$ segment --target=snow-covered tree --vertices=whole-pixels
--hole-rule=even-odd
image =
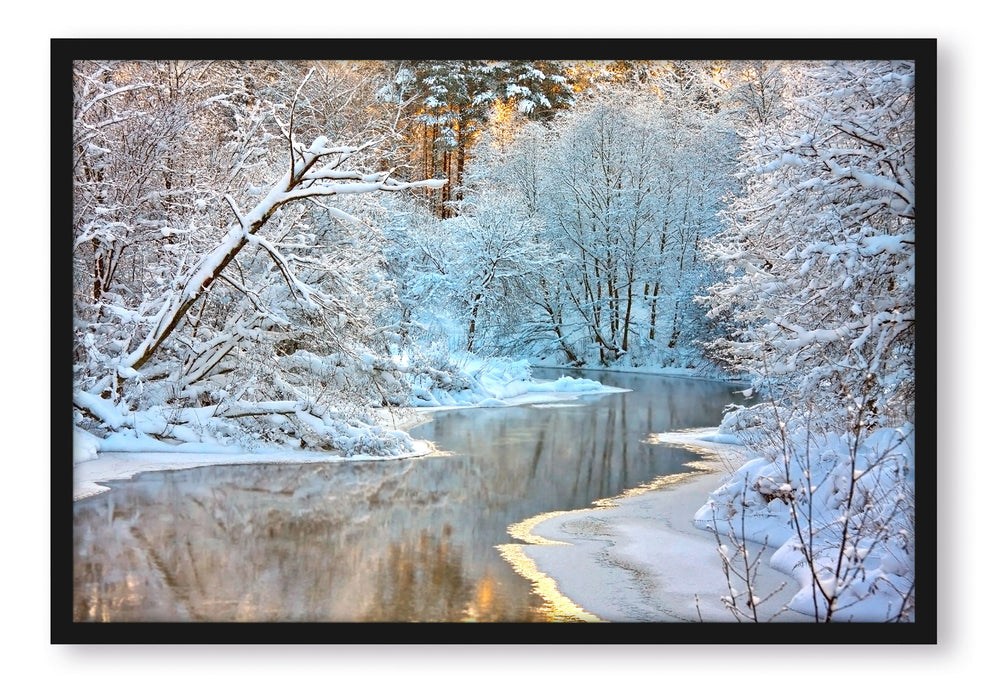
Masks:
[[[813,398],[819,416],[828,428],[867,427],[913,420],[914,379],[914,134],[913,65],[908,62],[840,62],[791,68],[800,74],[801,89],[779,125],[746,129],[742,162],[745,191],[730,204],[727,228],[709,247],[731,276],[712,288],[712,315],[735,319],[736,333],[715,345],[734,366],[756,377],[757,388],[785,403],[799,403]]]
[[[569,252],[548,225],[545,209],[551,162],[548,157],[554,146],[551,130],[541,122],[529,121],[516,125],[507,141],[498,126],[477,147],[465,180],[471,200],[497,201],[501,214],[532,233],[533,241],[526,254],[533,254],[524,284],[516,284],[512,294],[504,297],[512,305],[501,307],[498,314],[491,314],[485,325],[486,351],[514,355],[552,357],[562,353],[568,363],[583,363],[576,350],[571,347],[569,337],[577,328],[565,326],[564,309],[569,305],[564,284],[574,265]]]
[[[411,115],[410,136],[420,142],[421,177],[430,178],[441,175],[448,184],[437,192],[438,198],[434,203],[436,214],[442,218],[454,215],[454,210],[446,204],[462,197],[460,190],[470,152],[489,123],[491,114],[520,114],[529,119],[545,119],[573,102],[573,92],[561,66],[552,61],[494,60],[457,60],[427,61],[412,62],[408,68],[397,74],[390,93],[400,102],[402,94],[412,94],[407,103]]]
[[[789,64],[779,61],[752,60],[731,62],[725,70],[729,85],[722,95],[727,111],[731,112],[738,123],[748,127],[763,126],[778,123],[785,115],[785,101],[789,92],[787,76],[793,69]]]
[[[727,176],[733,145],[732,135],[715,115],[661,100],[649,90],[620,88],[604,90],[555,121],[548,166],[544,168],[543,205],[552,233],[571,257],[575,269],[563,280],[571,317],[583,322],[585,346],[598,356],[586,355],[586,361],[607,365],[621,359],[635,363],[685,360],[684,355],[701,356],[699,351],[679,352],[693,337],[679,338],[686,327],[685,316],[696,312],[690,303],[708,264],[696,253],[699,241],[716,231],[716,212],[729,182]]]
[[[713,495],[702,525],[738,530],[746,518],[750,527],[782,514],[791,539],[775,554],[776,565],[797,573],[804,588],[791,604],[820,620],[911,620],[914,596],[914,438],[915,198],[914,63],[909,61],[838,61],[777,66],[772,75],[783,76],[784,89],[774,91],[774,106],[754,111],[741,130],[745,142],[740,162],[744,191],[730,203],[725,231],[710,241],[709,251],[726,268],[727,278],[710,289],[711,314],[732,330],[711,345],[724,361],[752,378],[758,404],[730,411],[722,425],[762,454]]]
[[[691,298],[712,279],[713,267],[698,252],[698,242],[718,229],[717,211],[728,186],[735,136],[709,100],[697,97],[711,86],[712,70],[708,63],[680,67],[682,74],[661,96],[659,77],[674,70],[659,64],[650,66],[653,81],[626,85],[612,73],[551,121],[517,119],[523,95],[535,96],[521,85],[525,76],[547,78],[544,72],[516,62],[479,62],[468,65],[431,64],[419,67],[419,84],[430,96],[418,119],[445,114],[452,123],[472,114],[470,159],[457,164],[459,201],[446,203],[443,216],[453,216],[449,230],[423,221],[411,227],[403,225],[401,237],[416,232],[409,242],[415,261],[391,261],[404,267],[401,286],[420,300],[430,291],[471,288],[456,274],[476,267],[470,243],[480,221],[478,214],[499,195],[501,216],[536,235],[538,244],[555,255],[540,254],[528,283],[499,298],[513,301],[512,307],[491,304],[495,298],[464,291],[479,303],[466,302],[462,341],[473,348],[484,335],[486,351],[560,358],[570,363],[695,365],[704,360],[698,344],[712,324]],[[549,117],[555,102],[544,98],[544,111]],[[389,93],[397,104],[410,91]],[[413,71],[402,84],[413,86]]]
[[[399,272],[406,318],[432,328],[431,333],[443,332],[469,352],[506,353],[518,339],[531,313],[529,301],[532,286],[552,269],[559,257],[543,238],[542,220],[526,214],[525,206],[512,191],[494,189],[471,194],[458,206],[459,216],[445,220],[432,219],[422,213],[396,231],[395,268]]]
[[[408,437],[374,430],[374,418],[362,410],[402,400],[402,384],[375,333],[374,300],[380,293],[381,243],[352,215],[333,205],[366,195],[443,184],[439,181],[401,182],[377,167],[385,155],[376,139],[357,146],[336,146],[319,133],[324,126],[360,123],[358,135],[368,136],[365,120],[340,119],[341,102],[325,95],[329,67],[289,62],[245,65],[130,62],[76,66],[76,198],[77,358],[74,402],[78,424],[103,436],[123,433],[171,440],[255,444],[263,438],[356,451],[403,450]],[[366,76],[334,73],[357,91]]]

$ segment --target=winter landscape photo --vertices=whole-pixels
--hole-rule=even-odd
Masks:
[[[81,637],[110,623],[626,623],[682,623],[669,629],[836,623],[846,629],[887,622],[928,629],[935,600],[927,577],[934,522],[915,512],[931,490],[916,488],[915,443],[930,444],[935,430],[916,417],[916,190],[916,150],[931,149],[917,123],[935,41],[871,45],[871,58],[758,58],[759,41],[733,57],[679,58],[655,41],[655,58],[588,58],[533,49],[534,58],[499,58],[498,42],[481,43],[468,59],[443,51],[376,58],[197,58],[153,49],[131,54],[55,41],[73,55],[52,93],[72,85],[52,123],[67,122],[62,160],[71,170],[71,201],[56,177],[71,235],[71,432],[57,428],[52,441],[71,440],[71,472],[53,463],[53,486],[70,479],[71,513],[66,590],[53,606],[53,627]],[[921,191],[918,219],[932,226],[931,200]]]

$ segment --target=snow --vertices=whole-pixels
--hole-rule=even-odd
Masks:
[[[293,153],[287,173],[244,215],[230,196],[225,197],[237,220],[219,244],[210,243],[198,263],[174,265],[174,286],[160,291],[157,303],[142,298],[140,308],[157,312],[147,320],[121,306],[116,316],[132,324],[153,323],[132,338],[145,337],[128,356],[112,359],[130,346],[125,333],[110,333],[104,344],[84,343],[86,363],[79,371],[87,382],[74,393],[77,421],[73,450],[77,498],[105,489],[104,482],[150,469],[183,468],[244,461],[264,462],[383,458],[390,459],[425,453],[431,446],[414,443],[405,432],[381,428],[374,417],[384,403],[406,406],[406,373],[412,385],[412,405],[421,412],[462,407],[495,407],[540,402],[548,406],[561,406],[584,393],[610,390],[597,382],[565,376],[551,382],[534,382],[526,362],[484,361],[474,356],[422,358],[407,364],[400,358],[383,359],[362,351],[358,328],[346,332],[361,362],[347,362],[339,372],[332,362],[300,350],[273,362],[279,372],[265,383],[277,387],[278,397],[261,397],[253,404],[241,401],[266,381],[232,375],[226,385],[190,388],[241,342],[267,326],[257,318],[248,323],[234,322],[206,333],[207,351],[168,377],[170,382],[178,378],[175,396],[164,396],[173,389],[165,382],[150,379],[166,377],[168,366],[137,372],[170,335],[198,297],[248,242],[268,253],[293,299],[293,307],[305,311],[327,309],[326,319],[343,331],[352,319],[370,330],[382,319],[331,309],[333,298],[325,298],[294,272],[290,261],[301,262],[255,233],[285,202],[317,196],[399,190],[424,184],[437,187],[443,180],[403,183],[391,180],[385,171],[371,173],[337,170],[346,156],[366,148],[329,148],[327,138],[318,136],[307,150],[287,132]],[[588,239],[578,245],[584,258],[586,250],[606,250],[617,243],[610,237],[602,238],[583,228],[584,206],[572,207],[569,193],[557,185],[590,194],[597,188],[615,188],[614,182],[597,180],[598,168],[582,169],[584,149],[598,142],[603,116],[617,127],[618,140],[639,139],[644,132],[658,139],[649,146],[664,149],[669,145],[662,135],[671,129],[683,134],[700,124],[706,136],[686,149],[662,150],[668,157],[658,159],[620,150],[607,157],[616,168],[631,168],[629,180],[639,203],[642,192],[635,182],[669,178],[667,206],[672,206],[671,194],[684,182],[695,183],[696,172],[703,173],[702,199],[689,207],[686,203],[697,199],[697,187],[676,194],[679,202],[685,203],[683,228],[699,228],[694,241],[709,240],[711,252],[721,255],[734,271],[737,262],[750,278],[729,280],[708,289],[725,306],[740,305],[739,331],[769,330],[775,337],[761,358],[765,372],[793,376],[794,391],[821,385],[826,365],[812,365],[801,351],[811,346],[842,349],[846,365],[850,354],[875,354],[877,365],[893,347],[894,337],[913,322],[912,305],[906,303],[913,288],[888,285],[902,296],[906,311],[898,310],[899,296],[881,299],[866,310],[856,304],[867,297],[864,278],[877,288],[872,291],[886,298],[882,283],[889,272],[892,279],[913,278],[913,245],[913,227],[904,224],[898,236],[875,230],[862,213],[877,206],[901,215],[913,209],[913,160],[905,160],[913,145],[898,149],[898,160],[886,152],[875,157],[888,164],[891,176],[871,171],[871,159],[861,164],[842,144],[817,143],[818,132],[791,133],[804,122],[780,120],[780,144],[766,143],[766,136],[777,137],[769,128],[746,146],[744,161],[755,161],[756,185],[729,210],[733,223],[723,234],[707,223],[725,203],[720,193],[734,190],[717,155],[728,156],[709,142],[713,130],[729,125],[714,121],[695,122],[686,118],[656,117],[656,97],[613,104],[615,95],[561,115],[562,137],[544,157],[550,165],[548,196],[554,219],[577,222],[575,230]],[[710,526],[716,538],[725,537],[734,545],[725,552],[738,551],[742,536],[762,541],[770,550],[768,570],[793,575],[799,588],[790,598],[791,610],[814,614],[835,594],[842,602],[839,620],[885,619],[898,604],[898,595],[886,595],[901,590],[913,580],[913,535],[905,535],[899,545],[897,533],[910,531],[912,510],[900,505],[913,497],[913,471],[905,477],[905,464],[914,465],[910,448],[902,454],[900,445],[874,446],[890,437],[889,431],[880,431],[860,445],[858,439],[852,450],[843,436],[829,436],[805,450],[804,483],[800,483],[789,461],[776,454],[750,455],[721,486],[699,478],[712,495],[689,519],[671,517],[669,509],[656,511],[651,503],[661,496],[635,492],[605,504],[610,512],[562,516],[554,535],[582,541],[566,555],[572,559],[580,552],[592,552],[591,569],[606,567],[599,575],[584,576],[577,585],[564,579],[572,572],[586,573],[587,567],[569,567],[559,580],[562,589],[574,589],[583,599],[591,581],[601,581],[588,605],[609,606],[603,619],[650,619],[661,611],[675,619],[707,619],[728,613],[738,618],[740,608],[706,607],[721,596],[705,594],[705,608],[698,602],[692,614],[688,598],[670,601],[675,587],[660,584],[668,569],[657,564],[672,553],[704,560],[718,555],[719,549],[697,550],[696,541],[713,539],[703,529]],[[501,226],[522,200],[472,196],[465,199],[449,225],[428,226],[418,244],[431,260],[422,262],[432,272],[410,285],[415,297],[422,296],[424,281],[443,279],[429,300],[441,314],[452,305],[462,317],[466,299],[470,317],[465,348],[502,348],[491,336],[515,336],[519,321],[527,321],[527,315],[511,298],[519,278],[540,267],[549,270],[540,280],[550,289],[558,274],[547,267],[560,261],[551,248],[563,244],[565,254],[577,253],[565,224],[550,247],[522,245],[547,233],[539,216],[510,231]],[[618,319],[610,325],[611,342],[596,332],[600,358],[615,357],[630,371],[669,372],[665,367],[632,367],[640,358],[665,358],[668,364],[690,364],[694,351],[655,352],[651,342],[639,347],[628,345],[634,302],[629,294],[621,353],[617,348]],[[669,346],[672,350],[680,336],[683,349],[698,339],[680,335],[681,326],[693,326],[691,319],[677,320],[681,302],[708,287],[703,265],[684,272],[688,238],[683,237],[675,294],[666,294],[675,303]],[[777,262],[773,248],[764,249],[742,235],[759,225],[773,233],[772,223],[783,231],[813,232],[822,239],[799,251],[800,239],[789,242],[790,250]],[[655,276],[672,266],[674,254],[637,256],[654,248],[634,236],[621,252],[640,269],[653,267]],[[690,576],[688,590],[713,592],[728,585],[733,604],[737,595],[731,581],[720,579],[720,566],[704,566]],[[375,388],[382,398],[345,410],[345,396],[327,393],[345,387],[359,397],[362,393],[356,380],[377,383],[379,370],[383,376]],[[356,267],[354,279],[362,283],[338,295],[341,308],[359,305],[364,283],[379,280],[378,275]],[[856,322],[819,315],[819,296],[846,308],[858,308]],[[814,92],[798,104],[814,112],[822,123],[831,124],[832,108]],[[822,215],[817,193],[832,190],[853,192],[838,201],[846,208]],[[453,246],[447,259],[436,260],[429,250],[434,232],[444,239],[467,241],[468,246]],[[550,104],[526,86],[509,85],[507,94],[528,97],[517,102],[521,111],[527,112],[537,103]],[[475,321],[485,322],[495,310],[505,310],[510,321],[503,327],[478,335]],[[802,515],[819,548],[813,557],[802,557],[802,543],[796,542],[795,533],[802,534]],[[852,91],[843,92],[850,79],[822,78],[821,86],[832,89],[832,100],[855,96]],[[705,440],[714,454],[737,448],[729,434],[718,433]],[[288,327],[293,324],[279,304],[263,312],[263,320]],[[733,342],[736,359],[745,367],[751,356],[751,337]],[[557,308],[556,334],[566,357],[577,358],[563,332],[561,308]],[[650,221],[653,210],[629,209],[631,230],[640,232],[639,221]],[[864,127],[853,120],[847,129],[844,118],[834,124],[853,137],[870,132],[873,122]],[[869,508],[884,510],[882,528],[869,531],[856,521],[876,516]],[[431,105],[444,106],[447,87],[438,73]],[[309,382],[294,383],[283,378],[293,365],[304,369]],[[814,283],[841,265],[844,269],[834,277],[828,294]],[[650,339],[654,336],[659,287],[655,281],[651,304]],[[170,274],[164,265],[146,276],[160,286]],[[586,282],[585,303],[602,304],[606,297],[590,293],[593,285]],[[614,295],[615,279],[596,278],[597,287]],[[645,280],[633,278],[632,262],[622,286],[631,290]],[[830,168],[831,177],[808,159],[811,151]],[[334,163],[313,168],[321,156],[340,154]],[[860,225],[845,226],[837,240],[836,231],[844,216]],[[402,268],[412,281],[421,271],[409,264]],[[904,369],[908,353],[889,352]],[[278,426],[281,446],[274,448],[271,426]],[[194,345],[190,339],[171,338],[171,345]],[[325,256],[318,263],[326,271],[336,266]],[[754,283],[750,298],[742,292],[746,282]],[[413,327],[426,319],[401,317]],[[672,177],[669,162],[684,164]],[[774,591],[760,592],[758,598],[766,603]],[[170,227],[161,229],[163,236],[184,230]],[[302,232],[293,248],[307,246]],[[203,210],[207,200],[195,200],[194,209]],[[589,218],[605,214],[592,208],[586,211]],[[666,495],[673,484],[655,484]],[[813,578],[807,568],[826,567]],[[853,181],[870,194],[849,189]],[[459,276],[450,272],[460,265],[467,273]],[[503,284],[501,296],[496,295],[496,279]],[[858,448],[873,455],[859,460]],[[137,307],[137,294],[130,294],[129,302]],[[701,533],[683,529],[691,522]],[[795,210],[802,218],[796,223],[790,219]],[[291,417],[292,430],[280,431]],[[583,307],[574,310],[590,322]],[[882,262],[881,275],[875,274],[874,265]],[[889,200],[895,196],[904,201],[894,206]],[[867,489],[861,503],[857,488]],[[527,344],[529,352],[547,352]],[[652,600],[659,591],[666,596],[663,600]],[[619,601],[613,591],[627,591]],[[679,508],[690,502],[678,496]],[[882,81],[893,82],[892,74],[885,74]],[[710,172],[703,166],[709,162],[716,166]],[[370,301],[361,311],[374,311]],[[803,209],[792,205],[794,199],[800,200]],[[260,312],[262,305],[252,300],[253,307]],[[809,365],[820,373],[806,374]],[[860,84],[869,76],[856,74]],[[197,230],[198,223],[190,222],[190,231]],[[497,179],[486,185],[499,188]],[[112,402],[100,397],[115,394]],[[464,335],[463,328],[449,338]],[[424,337],[436,332],[427,327]],[[535,557],[547,556],[542,548]],[[123,390],[125,401],[115,395]],[[750,611],[757,608],[750,597]],[[309,452],[297,447],[309,444]],[[523,566],[528,572],[540,568]],[[443,274],[434,275],[433,265]],[[834,411],[845,407],[825,406]],[[780,328],[789,332],[778,337]],[[875,341],[880,350],[871,351]],[[531,77],[545,77],[533,71]]]
[[[549,543],[521,545],[520,550],[546,576],[554,579],[560,592],[595,618],[617,622],[731,622],[735,620],[719,599],[728,592],[718,552],[711,535],[693,526],[693,512],[724,475],[715,470],[705,470],[669,479],[652,491],[611,500],[603,507],[560,514],[536,524],[530,532]],[[758,581],[758,590],[768,601],[767,608],[799,591],[795,581],[778,571],[765,570]],[[799,621],[807,619],[798,613],[784,612],[774,621]],[[778,585],[784,588],[771,597]]]
[[[649,436],[649,440],[690,448],[703,456],[693,473],[664,477],[653,484],[581,511],[552,514],[513,533],[530,544],[519,546],[517,557],[526,557],[531,565],[516,567],[521,571],[537,571],[555,582],[557,590],[593,618],[624,622],[696,621],[724,622],[738,619],[720,599],[741,586],[740,578],[725,576],[711,525],[717,523],[722,551],[738,556],[743,522],[749,557],[760,556],[754,587],[760,621],[814,621],[816,613],[813,583],[791,521],[792,515],[784,500],[796,491],[790,483],[781,483],[765,507],[750,506],[744,522],[740,500],[744,487],[752,489],[759,479],[779,478],[780,460],[753,458],[735,437],[710,428]],[[913,581],[913,561],[904,548],[884,546],[864,537],[846,548],[845,562],[863,561],[855,575],[819,576],[822,590],[841,591],[835,621],[875,622],[889,619]],[[870,472],[875,493],[896,483],[889,466],[910,464],[913,473],[913,443],[900,440],[905,430],[882,429],[865,441],[860,454],[867,460],[883,454],[884,463]],[[820,487],[815,517],[821,565],[833,565],[839,532],[826,529],[827,522],[843,522],[842,498],[828,498]],[[823,484],[846,472],[834,451],[843,447],[841,440],[832,435],[811,457],[810,483]],[[893,513],[890,528],[908,527],[903,514]],[[825,606],[819,594],[818,611]]]
[[[825,595],[838,596],[832,620],[854,622],[883,622],[896,615],[914,584],[914,427],[909,424],[895,428],[880,428],[864,439],[849,435],[814,436],[807,440],[795,430],[790,443],[802,447],[785,458],[777,452],[769,456],[751,456],[716,490],[694,516],[697,527],[740,536],[744,527],[747,539],[766,543],[771,553],[769,567],[797,578],[801,590],[787,603],[789,608],[813,617],[824,615]],[[809,538],[811,532],[815,538],[814,558],[819,580],[815,585],[800,538]]]
[[[424,441],[409,441],[411,447],[400,454],[373,455],[280,448],[263,448],[246,451],[238,446],[190,441],[172,444],[144,435],[139,431],[126,431],[101,439],[75,426],[73,444],[74,501],[109,490],[104,482],[130,478],[141,472],[182,469],[229,464],[324,463],[334,461],[364,461],[415,457],[429,454],[434,448]],[[536,380],[529,377],[529,365],[524,361],[484,360],[465,353],[460,358],[462,371],[472,380],[472,386],[456,392],[435,389],[421,394],[417,414],[399,427],[409,428],[431,411],[461,408],[495,407],[529,404],[560,405],[584,394],[628,391],[603,385],[596,381],[565,376],[552,381]],[[75,401],[102,415],[116,410],[108,401],[77,391]],[[336,430],[354,432],[350,437],[359,442],[364,432],[340,425]],[[116,414],[114,424],[122,425],[124,417]]]

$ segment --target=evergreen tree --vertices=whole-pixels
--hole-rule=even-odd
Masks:
[[[490,60],[452,60],[448,61],[422,61],[414,63],[396,79],[417,96],[412,119],[418,131],[415,137],[420,143],[421,177],[426,179],[441,175],[448,184],[438,192],[434,204],[437,214],[444,218],[456,213],[449,203],[463,198],[464,173],[471,149],[476,144],[494,108],[508,109],[538,120],[546,119],[573,103],[573,92],[560,66],[548,61]]]

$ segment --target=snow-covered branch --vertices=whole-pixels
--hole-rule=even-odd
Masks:
[[[247,214],[241,214],[231,198],[225,197],[235,214],[237,221],[218,246],[202,257],[180,282],[177,290],[164,307],[147,335],[128,356],[126,365],[139,370],[176,328],[190,308],[248,242],[253,240],[272,256],[292,290],[299,293],[308,304],[314,305],[311,293],[291,271],[289,264],[268,241],[256,234],[279,209],[289,202],[316,197],[330,197],[343,194],[363,194],[379,191],[399,191],[416,187],[436,187],[444,183],[435,179],[406,183],[385,177],[381,174],[363,174],[353,171],[342,174],[341,179],[357,181],[329,186],[308,186],[313,182],[302,177],[322,157],[335,151],[325,147],[326,137],[318,137],[305,152],[301,160],[293,159],[290,169]]]

